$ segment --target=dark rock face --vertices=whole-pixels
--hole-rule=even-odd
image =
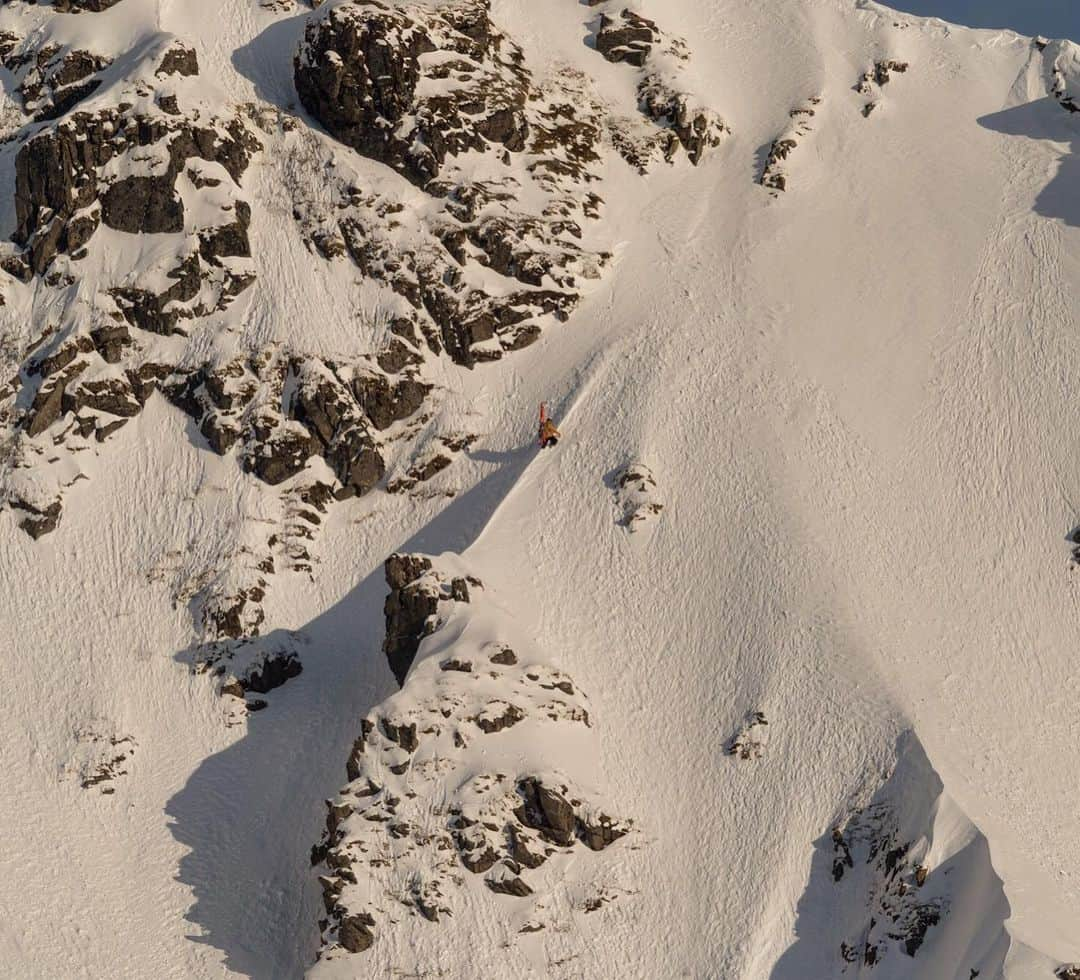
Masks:
[[[140,116],[114,109],[93,114],[75,113],[56,127],[31,138],[16,155],[16,243],[28,249],[31,268],[41,274],[59,252],[76,251],[90,236],[75,223],[79,212],[91,210],[100,200],[100,218],[112,228],[131,233],[183,230],[183,208],[176,194],[175,181],[187,161],[195,157],[221,165],[238,182],[258,144],[238,119],[215,126],[195,126],[183,117],[166,121],[165,117]],[[108,180],[101,175],[104,167],[120,155],[161,142],[167,145],[168,163],[164,174]]]
[[[527,77],[521,69],[521,53],[491,26],[487,0],[457,0],[436,9],[409,4],[391,9],[380,3],[362,1],[333,8],[325,18],[309,24],[302,53],[296,58],[296,87],[302,103],[336,137],[365,155],[395,167],[421,187],[437,175],[447,157],[496,142],[515,152],[523,149],[530,130],[523,110],[527,95]],[[416,95],[422,79],[446,79],[455,83],[436,95]],[[437,51],[445,57],[422,66],[421,56]]]
[[[129,177],[121,179],[107,188],[101,197],[102,219],[108,227],[133,234],[142,233],[176,233],[184,230],[184,211],[183,204],[174,187],[174,180],[166,176],[159,177]]]
[[[199,75],[199,69],[196,50],[176,41],[165,53],[156,73],[163,76],[176,75],[187,77]]]
[[[241,685],[245,693],[251,691],[258,693],[266,693],[285,684],[289,680],[301,674],[303,669],[301,661],[294,652],[268,655],[251,667],[241,679]]]
[[[596,38],[596,48],[608,61],[616,63],[626,62],[640,68],[644,66],[653,46],[659,39],[660,33],[656,23],[625,8],[618,16],[601,14],[600,26]]]
[[[515,813],[519,821],[525,826],[538,830],[544,838],[559,846],[567,846],[573,841],[575,834],[575,820],[572,806],[562,795],[535,779],[527,779],[519,782],[517,788],[523,799],[522,805]]]
[[[602,135],[597,106],[576,104],[563,92],[541,93],[534,88],[519,50],[491,24],[487,0],[457,0],[443,5],[403,4],[392,9],[372,0],[358,0],[313,17],[294,65],[297,88],[305,105],[333,135],[362,154],[393,166],[432,196],[437,219],[426,219],[413,230],[429,240],[431,246],[417,249],[415,235],[407,246],[392,229],[410,227],[409,209],[399,201],[344,185],[336,213],[312,212],[301,218],[314,249],[329,260],[347,254],[366,276],[385,282],[414,308],[421,335],[429,348],[469,367],[532,343],[540,333],[538,318],[566,319],[579,300],[578,279],[596,278],[609,257],[582,250],[580,218],[596,216],[600,198],[580,190],[594,178]],[[512,154],[530,153],[529,180],[550,203],[538,214],[525,214],[517,204],[522,189],[516,177],[476,180],[460,171],[454,158],[467,151],[485,153],[506,163]],[[487,290],[471,284],[461,270],[471,264],[487,267],[510,281],[505,290]]]
[[[649,169],[651,158],[657,153],[671,163],[681,146],[691,163],[698,164],[709,149],[718,145],[728,129],[715,113],[699,104],[681,87],[676,65],[689,59],[689,48],[684,40],[666,35],[655,22],[625,8],[618,12],[601,12],[595,37],[595,49],[610,62],[628,64],[640,70],[638,93],[640,110],[660,131],[645,138],[628,139],[625,133],[617,130],[612,135],[616,148],[632,166],[644,173]],[[663,51],[667,58],[667,65],[660,65],[652,56],[656,50]]]
[[[16,91],[21,95],[23,111],[36,122],[55,119],[65,114],[100,86],[102,80],[96,75],[111,63],[108,58],[84,50],[70,50],[55,44],[47,44],[35,50],[31,38],[23,46],[15,35],[4,35],[0,40],[0,64],[14,75]]]
[[[12,505],[25,514],[19,525],[21,529],[25,531],[35,540],[55,530],[60,520],[62,508],[60,501],[56,501],[44,506],[33,504],[25,500],[16,499]]]
[[[337,934],[338,942],[348,951],[352,953],[362,952],[370,947],[374,941],[373,928],[375,924],[374,919],[368,914],[355,914],[343,917],[339,922]]]
[[[391,591],[385,602],[386,636],[382,648],[399,685],[403,685],[421,642],[438,627],[438,614],[440,602],[453,601],[469,602],[467,583],[462,579],[447,580],[432,573],[431,560],[420,556],[394,554],[385,563],[385,576]]]
[[[59,12],[79,13],[83,11],[102,12],[116,5],[121,0],[53,0],[54,9]]]

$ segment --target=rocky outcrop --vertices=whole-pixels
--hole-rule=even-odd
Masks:
[[[909,63],[891,59],[876,62],[861,75],[855,86],[855,91],[869,99],[862,108],[863,117],[869,117],[877,107],[881,89],[891,80],[893,73],[902,74],[907,72],[909,68]]]
[[[12,74],[15,90],[20,96],[24,113],[36,122],[55,119],[63,115],[96,90],[101,84],[100,72],[111,63],[110,59],[86,50],[66,48],[53,42],[37,48],[33,39],[24,41],[12,35],[6,35],[0,42],[0,64]]]
[[[624,465],[614,472],[612,479],[616,505],[618,512],[617,523],[631,532],[641,530],[656,520],[664,509],[659,493],[656,481],[649,467],[639,462],[632,462]]]
[[[689,47],[684,39],[668,35],[653,21],[629,9],[605,2],[596,24],[593,46],[607,61],[627,64],[639,70],[638,95],[639,109],[652,125],[652,131],[644,131],[628,121],[613,121],[611,133],[615,146],[628,162],[644,174],[658,156],[670,163],[682,148],[692,164],[698,164],[709,149],[718,145],[729,130],[720,117],[691,94],[684,82],[685,67],[690,57]]]
[[[545,897],[553,882],[573,880],[582,900],[578,912],[589,911],[618,896],[583,855],[598,855],[631,833],[631,824],[615,818],[560,765],[578,761],[593,739],[586,699],[568,676],[492,636],[484,628],[499,616],[480,582],[463,571],[418,555],[393,555],[387,562],[387,655],[412,657],[425,639],[429,645],[404,679],[404,688],[364,719],[346,767],[350,782],[328,806],[326,833],[312,855],[319,866],[326,911],[322,964],[376,947],[384,930],[411,928],[411,923],[443,923],[445,928],[467,928],[472,916],[512,916],[522,934],[552,926]],[[578,745],[563,758],[538,765],[546,744]],[[484,884],[480,893],[465,884],[473,875]],[[468,631],[475,610],[482,627]]]
[[[339,499],[368,492],[380,482],[386,470],[379,433],[413,415],[422,405],[431,386],[421,381],[411,360],[403,371],[391,375],[378,367],[377,360],[345,365],[321,359],[271,352],[230,361],[222,366],[175,372],[164,384],[165,395],[194,419],[213,451],[224,454],[238,444],[242,467],[273,486],[300,474],[312,457],[322,456],[338,478],[333,495]]]
[[[609,256],[583,250],[581,221],[597,216],[601,200],[587,188],[600,161],[600,107],[579,91],[583,80],[568,75],[539,87],[525,67],[520,50],[491,23],[487,0],[458,0],[437,6],[412,3],[391,8],[373,0],[356,0],[314,15],[295,61],[296,87],[306,107],[337,138],[364,155],[394,167],[431,196],[420,214],[416,206],[343,180],[334,212],[311,208],[298,213],[314,249],[329,260],[347,255],[368,277],[384,282],[415,309],[420,332],[429,348],[469,367],[532,343],[546,319],[566,320],[580,298],[581,280],[597,279]],[[460,169],[456,158],[466,153],[487,154],[506,175],[480,179]],[[491,288],[482,268],[504,279],[503,288]],[[524,210],[519,202],[534,197],[543,202],[536,210]],[[505,170],[515,156],[521,167]]]
[[[296,87],[302,103],[334,136],[363,154],[394,167],[422,187],[438,176],[448,156],[455,156],[470,150],[484,151],[490,143],[518,153],[525,148],[530,133],[524,107],[529,94],[529,78],[522,66],[522,54],[490,21],[488,0],[457,0],[438,6],[407,3],[390,7],[376,0],[361,0],[332,7],[308,26],[303,47],[296,60]]]
[[[102,12],[116,5],[121,0],[52,0],[55,11],[67,13],[77,13],[86,11],[93,12]]]
[[[448,602],[469,603],[470,585],[479,588],[480,584],[476,579],[460,577],[448,579],[433,570],[430,560],[421,556],[394,554],[385,563],[385,577],[390,590],[384,604],[386,628],[383,650],[399,685],[403,685],[423,639],[434,632],[442,625],[439,619],[440,605]]]
[[[752,760],[759,759],[763,756],[769,740],[769,727],[763,711],[755,711],[748,714],[738,731],[729,740],[725,746],[725,753],[741,760]]]
[[[388,480],[386,490],[391,493],[402,493],[412,491],[421,484],[427,483],[451,466],[454,460],[476,442],[477,437],[471,434],[456,432],[449,435],[435,437],[430,444],[422,448],[399,469],[399,475],[391,476]],[[453,496],[453,491],[443,491],[435,490],[433,496]]]
[[[26,499],[16,497],[10,501],[10,505],[22,515],[19,521],[19,527],[30,535],[35,540],[55,530],[59,523],[63,507],[58,499],[45,504],[32,502]]]
[[[789,176],[787,161],[802,139],[813,131],[813,120],[822,101],[821,97],[812,97],[805,105],[791,110],[789,114],[791,122],[786,131],[773,142],[758,182],[775,195],[787,189]]]
[[[242,658],[236,656],[236,651],[231,652],[230,672],[222,682],[221,694],[243,698],[249,693],[265,694],[285,684],[302,673],[303,669],[302,663],[296,651],[291,649],[274,649],[256,648],[256,652]]]
[[[185,206],[176,181],[192,159],[218,165],[231,181],[234,190],[258,144],[240,120],[209,119],[204,123],[182,116],[148,115],[117,107],[92,113],[77,112],[26,142],[16,155],[16,228],[13,240],[25,249],[24,258],[33,273],[43,273],[61,251],[77,257],[101,224],[126,233],[181,232],[185,227]],[[159,173],[122,175],[125,170],[138,170],[132,155],[153,147],[160,160]],[[223,224],[236,224],[238,200],[235,193],[222,203]],[[239,291],[235,282],[223,286],[223,296]],[[195,229],[202,234],[218,225]]]
[[[661,33],[656,23],[624,7],[619,13],[601,13],[595,41],[597,50],[609,61],[615,63],[625,62],[643,69],[654,45],[661,40]]]
[[[158,76],[178,75],[185,77],[197,76],[199,72],[197,54],[195,50],[182,42],[177,41],[166,50],[156,70]]]
[[[839,886],[858,861],[864,866],[863,876],[869,875],[873,882],[869,910],[871,925],[865,936],[841,943],[840,954],[844,962],[860,962],[871,967],[884,958],[890,946],[895,943],[906,956],[914,958],[931,928],[937,926],[948,909],[948,903],[940,897],[923,897],[920,893],[928,873],[914,853],[914,842],[901,840],[895,813],[887,805],[870,805],[854,815],[841,827],[835,828],[832,833],[834,848],[833,879]]]
[[[913,732],[899,738],[894,765],[859,797],[860,802],[845,805],[845,816],[816,842],[809,883],[799,904],[795,931],[798,938],[775,965],[776,976],[872,976],[876,970],[887,976],[1000,976],[1011,941],[1004,928],[1011,909],[991,863],[988,842],[946,792]]]

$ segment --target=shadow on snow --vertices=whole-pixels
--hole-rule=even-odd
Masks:
[[[223,950],[229,970],[259,978],[296,978],[313,962],[318,942],[317,920],[324,914],[309,855],[325,821],[324,799],[345,783],[345,762],[363,716],[396,688],[382,652],[382,605],[386,591],[381,559],[346,596],[298,631],[303,639],[303,673],[267,695],[268,709],[248,717],[246,736],[225,750],[204,760],[166,807],[173,836],[189,850],[179,863],[177,879],[191,888],[195,900],[185,917],[198,928],[190,940]],[[468,549],[537,452],[531,445],[515,452],[472,454],[498,467],[395,549],[438,554]],[[280,629],[264,639],[295,644],[294,634]],[[175,659],[188,665],[191,653],[185,649]]]
[[[982,117],[978,121],[984,128],[1010,136],[1027,138],[1032,140],[1072,144],[1071,151],[1062,155],[1057,173],[1037,197],[1034,206],[1035,213],[1048,218],[1061,220],[1072,227],[1080,227],[1080,156],[1075,149],[1080,137],[1080,115],[1068,113],[1054,97],[1048,97]]]

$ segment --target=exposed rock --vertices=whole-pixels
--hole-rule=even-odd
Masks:
[[[737,733],[731,738],[725,748],[726,754],[731,755],[743,760],[758,759],[762,757],[768,742],[768,723],[762,711],[754,711],[749,714]]]
[[[627,62],[639,68],[643,68],[653,45],[661,38],[656,23],[628,9],[623,9],[618,15],[601,13],[599,29],[596,36],[596,48],[609,62]]]
[[[879,89],[883,87],[891,80],[893,72],[902,74],[908,72],[909,63],[892,60],[882,60],[875,63],[861,75],[854,88],[856,92],[866,96],[872,96],[875,92],[875,88]],[[863,108],[863,116],[868,116],[877,102],[872,102]]]
[[[374,920],[370,915],[361,913],[345,916],[339,922],[337,932],[337,940],[348,952],[353,953],[361,952],[369,948],[374,940],[374,934],[372,930],[375,924]]]
[[[689,58],[689,49],[685,40],[665,34],[655,22],[625,7],[617,12],[601,12],[594,46],[609,61],[626,63],[640,70],[638,97],[640,110],[658,130],[644,135],[633,133],[634,127],[616,125],[611,133],[615,146],[628,162],[643,173],[648,170],[653,158],[658,155],[668,162],[672,161],[680,147],[684,149],[690,162],[697,165],[710,147],[718,146],[728,128],[715,112],[703,106],[686,90],[681,79],[682,66]],[[665,56],[661,59],[652,57],[657,50]]]
[[[27,141],[16,155],[16,243],[29,249],[31,267],[39,274],[49,267],[58,252],[73,251],[83,246],[93,230],[78,223],[79,216],[100,202],[103,222],[126,233],[183,231],[183,206],[176,190],[176,179],[189,160],[196,157],[222,166],[237,183],[258,144],[240,120],[211,120],[204,126],[182,117],[135,115],[133,109],[112,108],[93,113],[77,112]],[[161,174],[118,176],[118,160],[151,146],[159,146],[164,156],[164,170]]]
[[[0,46],[0,62],[14,77],[16,89],[22,100],[23,111],[36,122],[56,119],[66,113],[100,86],[102,80],[96,75],[111,63],[109,59],[86,50],[68,49],[54,43],[49,43],[35,49],[36,38],[31,38],[21,47],[12,34],[7,43]]]
[[[502,646],[494,653],[489,658],[492,663],[504,666],[512,666],[518,663],[516,655],[513,650],[508,647]]]
[[[805,105],[791,110],[790,115],[791,123],[783,135],[775,140],[771,147],[758,182],[776,194],[787,190],[788,174],[785,163],[798,145],[800,139],[812,132],[812,121],[822,100],[820,97],[812,97]]]
[[[524,800],[515,814],[521,823],[540,832],[541,836],[557,845],[566,846],[574,841],[576,822],[572,806],[561,794],[533,777],[519,781],[517,789]]]
[[[438,628],[440,602],[469,602],[468,591],[454,586],[462,580],[449,581],[432,570],[430,560],[419,556],[394,554],[385,563],[386,580],[391,589],[384,605],[387,633],[382,647],[391,668],[399,684],[403,684],[422,640]]]
[[[486,0],[458,0],[436,7],[412,3],[391,8],[365,0],[335,7],[312,19],[295,65],[297,87],[307,108],[339,139],[366,155],[396,167],[441,203],[422,219],[415,208],[344,182],[335,212],[310,211],[301,217],[313,247],[328,259],[346,253],[365,275],[385,282],[415,308],[427,346],[469,366],[530,344],[540,332],[539,317],[566,318],[579,299],[578,280],[598,277],[609,257],[583,250],[579,218],[596,216],[600,199],[580,192],[598,161],[602,132],[597,104],[570,91],[580,81],[567,74],[550,93],[535,87],[517,48],[492,25]],[[460,172],[454,158],[468,150],[492,155],[528,153],[527,178],[549,202],[539,213],[524,213],[517,202],[526,195],[515,176],[479,181]],[[521,286],[488,291],[477,277],[464,274],[471,265],[485,266]],[[431,244],[417,248],[418,234]],[[413,406],[421,393],[407,393]]]
[[[265,653],[256,663],[252,664],[238,680],[243,693],[251,691],[258,693],[266,693],[284,684],[301,673],[303,669],[302,664],[294,651],[274,653]]]
[[[485,877],[485,885],[494,892],[515,897],[525,897],[532,894],[533,890],[519,877],[508,870],[505,865],[500,865],[498,871]]]
[[[614,473],[614,489],[617,507],[619,512],[618,523],[632,532],[636,531],[656,519],[663,510],[664,505],[660,500],[656,482],[651,470],[644,464],[639,462],[633,462],[625,465]]]
[[[437,8],[410,3],[389,8],[373,0],[360,0],[334,7],[308,25],[303,46],[295,61],[296,88],[302,103],[334,136],[363,154],[390,165],[421,186],[437,176],[447,157],[498,143],[515,152],[523,149],[530,130],[524,112],[528,83],[520,52],[490,22],[487,0],[453,0]],[[441,57],[421,59],[437,52]]]
[[[65,767],[65,775],[76,780],[82,789],[96,788],[104,795],[112,795],[115,791],[111,783],[129,773],[129,766],[138,744],[131,735],[121,734],[96,723],[90,727],[77,729],[74,734],[74,746],[71,760]]]
[[[561,737],[588,730],[583,697],[568,677],[536,661],[525,667],[504,643],[469,645],[466,622],[475,604],[488,602],[476,579],[438,566],[422,555],[393,555],[385,566],[394,609],[401,609],[404,593],[418,592],[431,600],[418,615],[408,615],[404,635],[402,620],[388,615],[388,635],[431,636],[432,652],[412,666],[402,690],[365,718],[346,767],[350,783],[328,806],[326,834],[311,856],[327,870],[321,877],[328,917],[323,930],[325,946],[345,946],[338,923],[353,913],[371,917],[366,926],[374,938],[382,929],[403,928],[400,905],[425,922],[460,921],[466,905],[479,900],[475,892],[462,888],[462,872],[483,876],[489,901],[530,900],[532,913],[524,933],[545,927],[536,918],[546,903],[546,878],[533,872],[550,861],[558,863],[557,879],[569,873],[568,857],[576,850],[599,854],[631,831],[629,823],[614,819],[561,773],[527,770],[511,776],[523,763],[521,745],[546,743],[546,725],[572,726]],[[474,737],[483,737],[488,770],[479,773],[465,750]],[[478,670],[480,650],[501,670]],[[504,732],[519,725],[528,731],[516,740]],[[589,865],[579,859],[572,874],[580,875]],[[590,888],[590,893],[613,897],[609,890]],[[377,896],[394,896],[390,909]],[[479,620],[489,624],[490,606]]]
[[[36,540],[55,530],[59,523],[62,511],[61,501],[57,500],[44,505],[33,503],[21,498],[16,498],[11,502],[12,506],[22,512],[25,516],[20,520],[19,527]]]
[[[174,75],[189,77],[199,75],[199,69],[196,50],[180,42],[175,42],[165,53],[157,70],[157,74],[165,76]]]

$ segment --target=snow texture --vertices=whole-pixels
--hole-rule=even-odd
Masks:
[[[14,978],[441,977],[1047,980],[1080,964],[1076,676],[1080,574],[1070,556],[1080,515],[1080,456],[1074,448],[1080,261],[1080,50],[1071,41],[962,27],[859,0],[490,0],[236,0],[14,0],[0,5],[0,633],[4,664],[0,721],[0,973]],[[563,437],[553,450],[536,449],[535,411],[545,400]],[[390,555],[428,556],[420,577],[387,583]],[[371,39],[389,22],[383,73]],[[378,89],[388,115],[353,98]]]

